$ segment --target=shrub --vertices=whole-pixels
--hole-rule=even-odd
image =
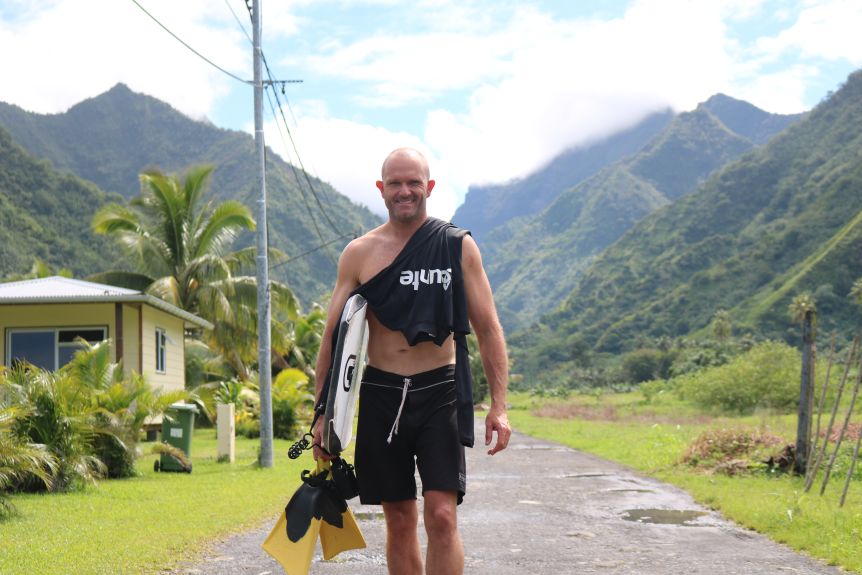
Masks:
[[[704,408],[721,412],[740,414],[749,414],[756,408],[766,408],[789,412],[798,403],[799,387],[800,353],[782,342],[763,342],[724,365],[688,374],[675,379],[681,397]]]

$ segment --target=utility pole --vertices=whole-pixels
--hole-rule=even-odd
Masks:
[[[262,111],[263,87],[262,74],[261,25],[261,0],[253,0],[252,18],[253,22],[254,96],[255,143],[259,168],[259,194],[257,214],[257,251],[256,260],[257,282],[258,346],[258,361],[260,408],[260,443],[259,464],[265,468],[271,468],[273,464],[273,433],[272,410],[270,327],[271,323],[270,292],[268,268],[268,254],[265,167],[265,146]]]

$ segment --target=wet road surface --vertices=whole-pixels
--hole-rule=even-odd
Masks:
[[[674,574],[733,575],[774,575],[778,574],[831,575],[845,573],[734,524],[694,502],[688,494],[619,465],[570,448],[515,433],[507,450],[490,458],[480,446],[468,451],[468,483],[466,500],[459,508],[459,522],[465,549],[465,573],[478,575],[617,574],[661,575]],[[171,570],[171,574],[255,575],[284,574],[284,570],[259,547],[276,520],[275,516],[256,529],[218,542],[200,562]],[[327,563],[317,555],[309,572],[316,575],[385,575],[384,530],[381,507],[358,505],[358,499],[350,502],[369,547],[363,550],[343,553]]]

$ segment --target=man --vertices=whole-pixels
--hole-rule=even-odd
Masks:
[[[465,492],[464,444],[472,445],[472,409],[465,420],[463,410],[456,411],[456,395],[463,400],[464,391],[456,389],[457,372],[469,371],[469,365],[454,365],[466,346],[467,316],[478,341],[491,395],[491,406],[485,422],[485,444],[489,446],[496,432],[496,443],[487,451],[490,456],[506,448],[511,433],[505,408],[508,368],[504,338],[477,245],[472,237],[451,225],[427,216],[426,201],[434,187],[426,159],[415,149],[403,148],[393,151],[383,163],[381,180],[376,182],[389,213],[389,221],[350,243],[342,253],[316,369],[318,398],[330,364],[332,335],[350,293],[361,292],[369,302],[368,364],[360,391],[359,420],[356,443],[356,466],[362,503],[382,504],[387,528],[386,552],[390,574],[419,575],[423,570],[418,534],[414,457],[422,480],[427,547],[426,570],[428,574],[463,574],[464,554],[457,526],[457,506]],[[322,433],[320,424],[315,431],[314,457],[330,457],[320,448]],[[441,258],[437,264],[422,267],[423,258]]]

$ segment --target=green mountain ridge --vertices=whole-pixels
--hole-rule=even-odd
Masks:
[[[0,125],[6,128],[15,140],[32,155],[49,160],[58,170],[70,172],[97,185],[100,189],[131,198],[139,194],[138,176],[144,169],[153,168],[170,173],[180,173],[191,165],[205,163],[215,165],[209,197],[215,201],[228,198],[243,201],[256,215],[257,181],[255,146],[251,134],[221,129],[204,122],[192,120],[155,98],[133,92],[121,83],[107,92],[79,103],[62,114],[43,115],[27,112],[16,106],[0,103]],[[324,296],[334,283],[337,255],[352,236],[380,224],[380,218],[314,177],[310,177],[316,196],[311,193],[304,175],[268,149],[266,167],[269,242],[271,246],[297,258],[284,265],[273,266],[272,277],[289,283],[302,301],[308,303]],[[255,237],[248,232],[239,238],[237,247],[252,245]],[[317,249],[322,243],[336,240],[325,248]],[[3,268],[0,273],[16,271]]]
[[[764,145],[717,172],[696,191],[646,217],[596,258],[558,310],[544,316],[540,324],[514,338],[527,356],[549,342],[569,340],[575,334],[597,350],[615,352],[633,348],[639,340],[664,336],[681,336],[706,327],[717,309],[729,309],[738,332],[750,330],[764,336],[783,337],[796,332],[789,322],[787,308],[793,296],[808,290],[818,299],[820,329],[857,330],[862,314],[846,297],[854,280],[862,275],[862,226],[858,225],[862,205],[862,135],[857,128],[862,120],[862,72],[856,72],[826,101]]]
[[[739,124],[738,115],[747,118],[746,133],[762,138],[772,129],[781,130],[799,116],[777,116],[723,95],[715,95],[692,112],[680,113],[659,133],[636,153],[605,167],[595,175],[561,193],[547,208],[533,218],[520,218],[489,234],[489,244],[494,246],[485,257],[503,323],[508,330],[527,326],[542,314],[552,311],[572,289],[594,258],[645,216],[696,189],[710,173],[738,158],[756,146],[755,142],[729,129],[728,124]]]
[[[114,194],[107,194],[95,186],[72,175],[59,173],[46,161],[35,158],[14,142],[9,133],[0,127],[0,276],[13,272],[23,273],[29,270],[37,257],[54,268],[67,268],[80,277],[97,271],[107,264],[120,262],[120,251],[108,239],[93,234],[87,224],[94,210],[110,202],[123,199]]]
[[[638,151],[670,123],[674,113],[668,109],[650,114],[631,127],[594,142],[568,149],[551,160],[547,165],[525,177],[503,184],[480,186],[471,186],[462,205],[458,207],[452,219],[455,224],[470,229],[485,251],[494,245],[493,241],[483,242],[485,236],[511,220],[538,213],[546,208],[565,190],[597,173],[603,168]]]

